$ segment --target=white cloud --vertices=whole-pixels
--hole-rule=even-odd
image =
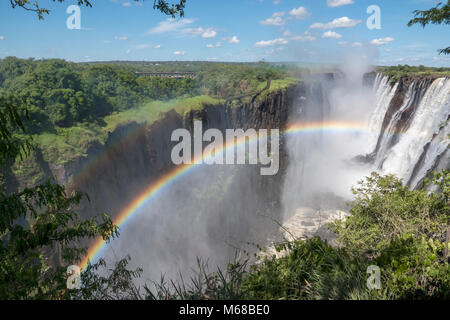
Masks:
[[[218,34],[217,33],[214,28],[210,28],[204,29],[203,27],[199,27],[197,28],[189,28],[181,30],[182,33],[188,34],[194,36],[201,35],[201,37],[206,38],[212,38],[216,36]]]
[[[352,0],[327,0],[327,3],[328,7],[336,7],[352,4],[355,2]]]
[[[127,55],[131,53],[131,49],[126,50],[125,52]]]
[[[342,35],[336,32],[332,31],[328,31],[323,33],[322,38],[334,39],[338,39],[342,38]]]
[[[116,35],[115,40],[124,41],[128,40],[128,37],[124,36],[117,36]]]
[[[185,51],[174,51],[173,54],[177,56],[185,55]]]
[[[209,48],[213,48],[220,47],[223,45],[221,44],[223,43],[219,42],[215,44],[207,44],[206,47]]]
[[[240,43],[240,41],[237,36],[233,36],[230,38],[223,38],[223,40],[225,40],[229,42],[229,43],[236,44]]]
[[[5,40],[6,38],[4,36],[0,36],[0,40]]]
[[[144,49],[149,48],[149,45],[147,44],[140,44],[135,47],[138,49]]]
[[[325,23],[315,23],[310,26],[311,29],[326,29],[345,28],[349,28],[354,27],[363,21],[359,20],[354,20],[347,17],[340,17],[342,18],[337,18],[330,22],[323,24]]]
[[[266,25],[270,25],[279,26],[286,24],[285,23],[284,19],[282,17],[286,14],[283,12],[275,12],[272,16],[262,21],[260,21],[260,24]]]
[[[308,31],[305,31],[303,35],[295,35],[290,38],[290,40],[305,42],[311,41],[315,41],[317,38],[312,34]]]
[[[178,30],[188,25],[193,23],[195,21],[192,19],[181,19],[177,20],[170,18],[169,19],[159,22],[157,26],[153,28],[148,32],[151,34],[158,34],[177,31]]]
[[[210,28],[206,30],[202,33],[202,37],[205,38],[212,38],[216,36],[217,34],[217,32],[211,28]]]
[[[160,49],[161,47],[161,45],[159,44],[157,45],[156,45],[152,48],[156,49]]]
[[[210,57],[212,58],[208,58],[205,60],[210,61],[214,61],[219,60],[215,57]]]
[[[286,37],[291,35],[291,32],[289,30],[285,30],[282,35]]]
[[[310,15],[306,8],[304,7],[293,8],[289,13],[291,13],[289,14],[295,16],[296,19],[302,20],[309,16]]]
[[[122,6],[127,7],[129,7],[133,5],[131,3],[127,1],[128,2],[124,2],[122,5]]]
[[[273,3],[274,4],[276,5],[280,3],[280,0],[274,0]]]
[[[385,37],[387,38],[373,39],[370,43],[373,45],[381,46],[379,45],[385,45],[391,42],[395,41],[395,39],[391,37]]]
[[[283,38],[278,38],[276,39],[264,41],[260,41],[256,42],[254,46],[257,47],[266,47],[270,46],[283,45],[288,43],[288,40],[287,40]]]

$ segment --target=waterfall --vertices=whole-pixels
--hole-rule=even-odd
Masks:
[[[383,173],[392,173],[403,179],[404,183],[409,183],[411,187],[415,187],[418,183],[446,152],[450,144],[449,134],[450,134],[448,121],[450,114],[450,79],[440,78],[433,81],[420,101],[417,108],[413,114],[409,128],[400,135],[399,140],[388,152],[385,152],[386,157],[382,164],[381,168]]]
[[[337,209],[340,199],[351,199],[350,189],[361,179],[375,170],[381,174],[393,174],[402,179],[404,183],[414,188],[433,171],[449,167],[450,123],[450,79],[444,78],[434,79],[430,77],[416,78],[402,78],[394,83],[388,75],[376,74],[372,85],[364,85],[363,75],[351,75],[335,75],[334,79],[322,78],[311,79],[305,83],[305,91],[293,108],[289,120],[297,123],[320,122],[355,123],[366,124],[369,132],[353,132],[347,129],[337,133],[325,127],[318,132],[286,137],[286,147],[288,162],[282,192],[283,216],[285,220],[300,218],[309,220],[309,216],[305,218],[304,212],[323,212],[324,208]],[[330,199],[338,200],[330,205]]]
[[[380,127],[379,133],[379,137],[375,152],[376,157],[375,162],[376,166],[381,168],[389,150],[396,142],[398,134],[399,134],[398,129],[400,119],[404,111],[412,105],[416,87],[416,83],[413,83],[408,89],[404,98],[404,100],[400,108],[396,111],[394,113],[390,119],[388,118],[386,113],[384,113],[384,117],[385,121],[388,120],[388,124],[383,130],[383,126]]]
[[[378,73],[375,80],[374,87],[375,94],[376,100],[374,112],[373,112],[369,122],[370,135],[368,143],[368,150],[375,150],[379,135],[381,131],[384,117],[398,87],[398,81],[393,85],[391,85],[389,77],[385,75]]]

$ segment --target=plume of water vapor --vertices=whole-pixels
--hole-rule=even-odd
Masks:
[[[359,179],[370,172],[370,168],[351,161],[355,156],[368,152],[367,146],[369,137],[367,133],[350,131],[338,132],[328,131],[325,125],[321,131],[306,134],[289,136],[286,143],[289,161],[282,192],[283,218],[287,219],[292,216],[298,207],[311,207],[317,210],[326,206],[331,207],[340,205],[329,201],[334,197],[327,196],[327,203],[322,195],[326,193],[333,193],[337,198],[348,199],[351,195],[351,186],[356,184]],[[368,124],[370,115],[373,110],[376,95],[371,87],[364,85],[363,80],[364,73],[371,71],[370,66],[364,59],[356,59],[359,63],[346,64],[341,68],[341,72],[334,74],[333,79],[320,75],[313,78],[307,79],[307,91],[305,96],[299,98],[290,120],[297,123],[320,122],[356,123]]]

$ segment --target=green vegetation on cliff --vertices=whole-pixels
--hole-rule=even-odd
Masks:
[[[434,78],[443,77],[450,77],[450,68],[440,67],[442,68],[437,68],[421,66],[397,65],[399,66],[379,67],[377,68],[377,72],[383,73],[391,77],[391,82],[397,82],[400,78],[407,77],[415,78],[422,77],[436,77]]]
[[[166,112],[172,109],[181,114],[193,109],[199,109],[206,105],[222,103],[227,99],[240,95],[248,100],[267,86],[267,80],[271,79],[271,86],[267,92],[284,88],[296,82],[286,66],[281,65],[277,66],[261,62],[248,64],[240,63],[178,62],[171,63],[127,62],[78,64],[56,59],[46,60],[20,59],[13,57],[8,57],[0,61],[0,97],[6,101],[19,106],[18,112],[22,116],[27,133],[31,133],[44,161],[58,166],[86,155],[90,146],[104,144],[109,134],[118,127],[133,122],[150,124]],[[33,153],[26,160],[17,162],[12,168],[13,173],[25,179],[28,185],[41,180],[43,173],[37,169],[36,158]],[[195,79],[178,79],[142,76],[136,77],[134,71],[192,71],[199,73]]]

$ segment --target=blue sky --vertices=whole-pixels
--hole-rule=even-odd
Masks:
[[[413,65],[450,66],[450,56],[438,56],[437,49],[450,45],[449,36],[450,26],[406,27],[414,9],[428,9],[439,1],[432,0],[188,0],[185,18],[173,20],[152,9],[153,0],[137,3],[132,0],[94,0],[93,8],[81,8],[81,30],[69,30],[65,23],[69,15],[65,10],[77,1],[67,1],[63,4],[53,3],[47,0],[40,0],[41,5],[51,9],[51,14],[39,21],[34,14],[18,8],[12,9],[8,1],[0,1],[0,58],[12,55],[23,58],[62,58],[73,61],[138,60],[201,60],[224,61],[292,61],[308,63],[332,63],[341,62],[349,57],[364,57],[374,64],[384,65],[408,64]],[[381,10],[381,29],[368,30],[366,22],[370,15],[366,12],[369,5],[377,5]]]

